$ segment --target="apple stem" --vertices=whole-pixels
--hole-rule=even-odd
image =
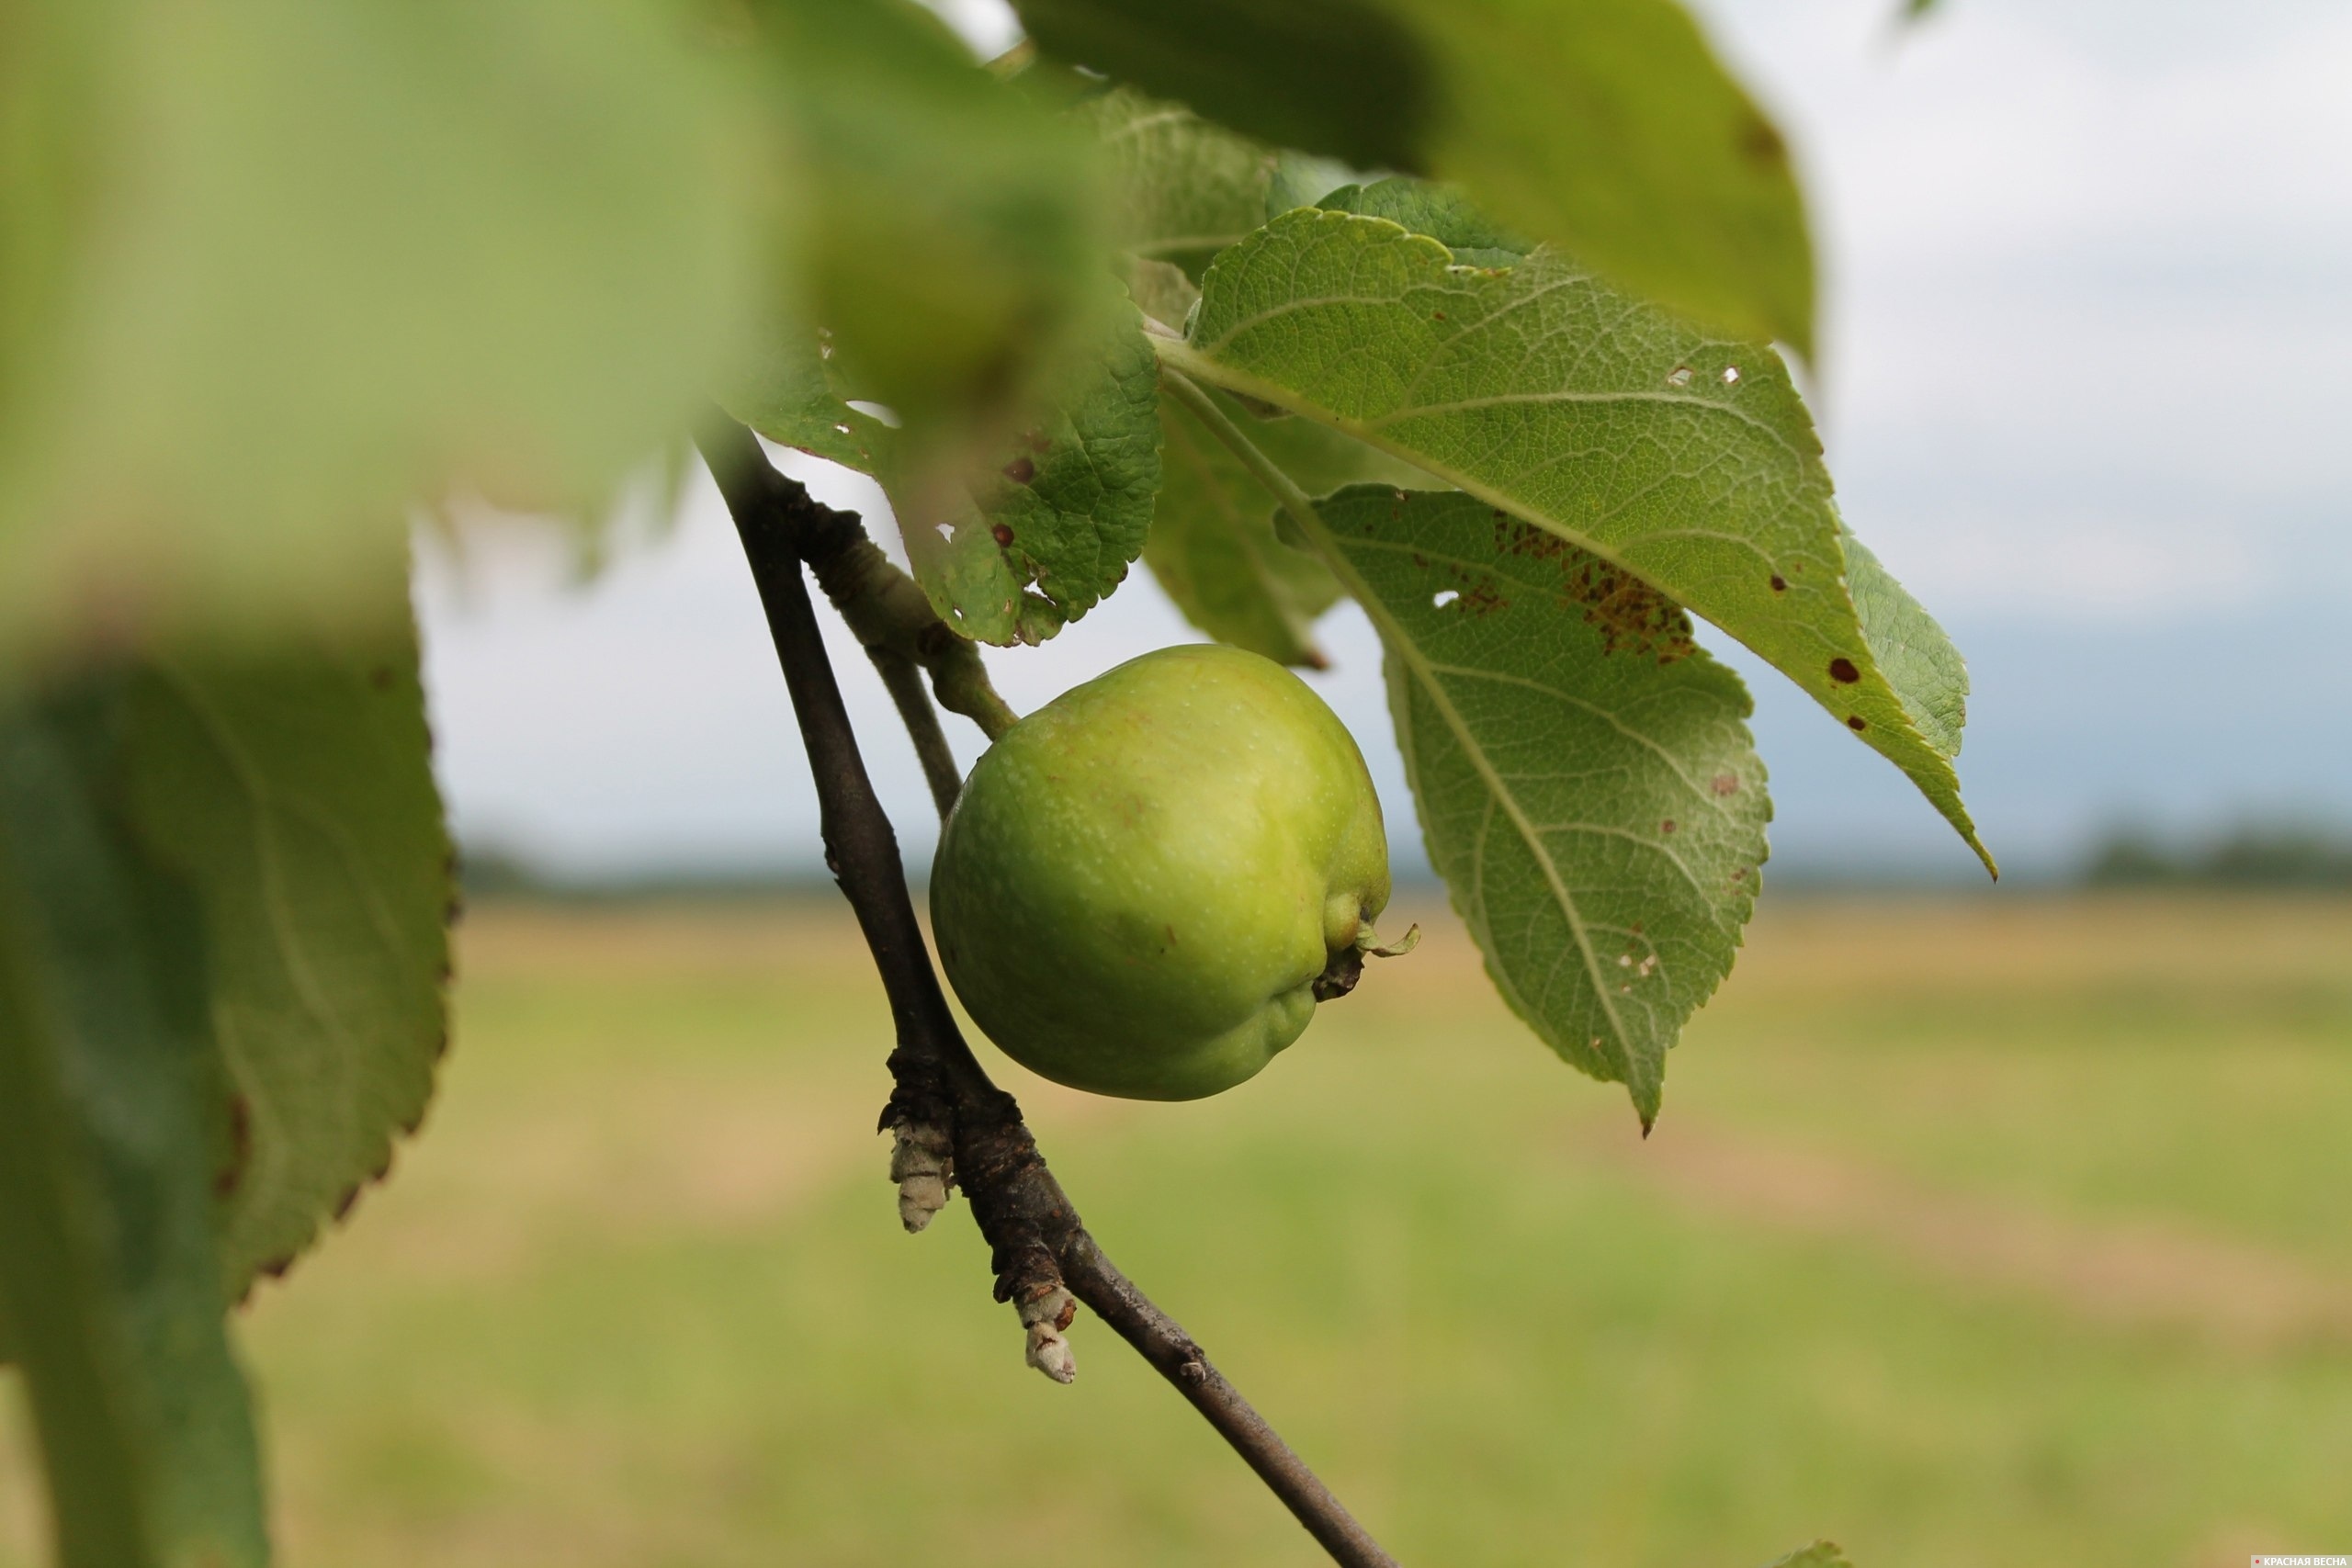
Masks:
[[[1063,1332],[1082,1301],[1192,1403],[1341,1568],[1398,1568],[1394,1561],[1207,1358],[1202,1348],[1108,1259],[1045,1163],[1013,1099],[996,1087],[972,1053],[949,1008],[913,909],[894,831],[867,775],[802,574],[804,529],[831,514],[773,466],[746,429],[723,419],[696,438],[737,525],[775,643],[818,791],[828,861],[860,924],[890,1003],[899,1041],[888,1060],[895,1085],[884,1126],[951,1127],[953,1172],[990,1248],[997,1299],[1013,1303],[1023,1321],[1032,1362],[1059,1382],[1075,1373]]]

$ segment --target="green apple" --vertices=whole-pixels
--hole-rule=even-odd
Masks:
[[[1351,987],[1391,887],[1380,807],[1362,755],[1339,718],[1300,679],[1267,658],[1231,647],[1194,644],[1150,652],[1073,689],[1012,727],[978,761],[943,833],[929,892],[935,935],[948,979],[980,1029],[1012,1058],[1048,1078],[1097,1093],[1182,1100],[1215,1094],[1252,1077],[1306,1029],[1318,999]]]

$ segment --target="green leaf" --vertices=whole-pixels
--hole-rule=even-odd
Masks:
[[[814,338],[786,331],[771,334],[741,373],[731,378],[719,399],[729,415],[777,443],[874,477],[891,470],[897,436],[891,427],[865,412],[852,407],[827,372],[823,344]]]
[[[201,900],[210,1011],[230,1105],[228,1147],[212,1180],[220,1195],[221,1266],[227,1291],[240,1293],[259,1269],[280,1273],[391,1159],[393,1140],[421,1122],[447,1034],[442,993],[450,970],[447,930],[454,896],[450,852],[432,772],[415,647],[404,608],[367,637],[314,637],[254,658],[163,659],[140,671],[128,689],[127,791],[140,829]]]
[[[199,919],[187,890],[145,855],[120,801],[121,702],[103,679],[68,696],[0,716],[0,1296],[15,1326],[52,1498],[60,1561],[67,1568],[155,1568],[204,1562],[236,1568],[267,1562],[255,1439],[244,1388],[226,1337],[211,1214],[212,1110],[218,1089],[204,1005]]]
[[[784,213],[773,181],[751,168],[759,130],[744,75],[695,40],[668,0],[436,0],[401,6],[229,0],[187,7],[136,0],[24,0],[10,6],[0,62],[0,661],[60,638],[109,641],[130,621],[184,622],[254,635],[335,602],[356,602],[402,560],[408,508],[462,484],[519,505],[594,504],[692,415],[751,298],[753,251]]]
[[[1075,118],[1103,148],[1114,195],[1114,243],[1136,255],[1176,265],[1195,280],[1213,254],[1236,242],[1263,223],[1276,158],[1268,149],[1176,106],[1123,89],[1101,96],[1074,110]]]
[[[1524,260],[1535,244],[1492,222],[1453,187],[1395,176],[1367,185],[1351,185],[1332,190],[1313,204],[1326,209],[1385,219],[1413,232],[1437,240],[1448,248],[1455,265],[1488,268],[1510,267]]]
[[[1504,222],[1563,246],[1625,288],[1744,338],[1780,338],[1810,354],[1814,300],[1813,263],[1801,197],[1781,135],[1717,60],[1685,10],[1669,0],[1339,0],[1270,7],[1231,0],[1171,7],[1150,0],[1017,0],[1016,7],[1041,48],[1170,98],[1268,142],[1460,182]]]
[[[1278,154],[1262,219],[1268,220],[1295,208],[1319,205],[1326,195],[1342,186],[1360,182],[1357,172],[1337,160],[1317,157],[1286,149]]]
[[[1710,337],[1610,288],[1578,266],[1542,250],[1507,270],[1457,267],[1445,246],[1382,220],[1309,210],[1288,213],[1222,255],[1209,270],[1189,341],[1160,345],[1164,358],[1197,378],[1292,410],[1379,446],[1631,571],[1748,645],[1901,768],[1982,857],[1952,768],[1962,674],[1949,644],[1882,573],[1863,568],[1860,585],[1872,607],[1867,629],[1849,589],[1846,538],[1810,420],[1779,358],[1764,346]]]
[[[891,493],[913,571],[944,620],[967,637],[997,644],[1042,642],[1117,587],[1145,546],[1161,479],[1157,363],[1134,307],[1122,302],[1098,357],[1076,373],[1068,388],[1014,443],[1012,457],[971,486],[967,504],[944,508],[900,486]]]
[[[1264,142],[1343,157],[1362,166],[1420,167],[1440,88],[1435,62],[1422,39],[1385,8],[1364,0],[1295,0],[1274,6],[1244,0],[1197,0],[1178,6],[1159,0],[1013,0],[1023,27],[1043,51],[1137,85],[1158,96],[1177,99]]]
[[[1162,587],[1192,624],[1212,637],[1288,664],[1322,668],[1326,661],[1312,638],[1312,624],[1341,596],[1340,587],[1317,556],[1281,541],[1264,489],[1222,444],[1170,405],[1163,404],[1163,483],[1144,558]],[[1321,492],[1358,480],[1407,481],[1414,470],[1369,446],[1303,419],[1252,423],[1251,439],[1304,489]],[[1230,418],[1250,420],[1231,400],[1214,393]]]
[[[1769,1568],[1852,1568],[1838,1547],[1833,1542],[1823,1540],[1777,1561]]]
[[[1428,171],[1462,184],[1502,220],[1564,247],[1626,288],[1739,337],[1782,340],[1808,357],[1812,352],[1815,274],[1803,200],[1780,132],[1718,62],[1687,12],[1672,0],[1402,0],[1442,60],[1454,113],[1438,128]]]
[[[1696,648],[1689,618],[1667,598],[1619,568],[1468,495],[1357,485],[1317,503],[1345,587],[1364,604],[1383,638],[1391,708],[1429,852],[1507,1001],[1566,1062],[1599,1079],[1624,1082],[1646,1129],[1660,1109],[1665,1053],[1689,1017],[1728,973],[1756,896],[1770,811],[1763,771],[1744,722],[1751,705],[1738,677]]]
[[[948,464],[961,464],[967,437],[1001,438],[1005,418],[1057,370],[1061,352],[1088,333],[1103,255],[1099,220],[1104,199],[1097,149],[1068,118],[990,76],[939,19],[910,0],[760,0],[755,8],[767,59],[780,76],[810,214],[799,256],[807,297],[777,303],[831,333],[837,367],[862,397],[889,405],[918,447],[946,446]]]
[[[1031,404],[1025,427],[974,473],[948,477],[910,459],[905,436],[848,407],[831,389],[816,354],[785,347],[768,356],[775,378],[764,385],[741,385],[725,400],[729,412],[771,439],[880,478],[894,507],[914,574],[946,623],[969,638],[1001,644],[1042,642],[1117,587],[1145,545],[1161,478],[1157,363],[1136,308],[1122,298],[1103,311],[1091,355],[1079,361],[1049,395]]]
[[[1841,532],[1849,588],[1873,658],[1928,745],[1946,757],[1956,757],[1962,746],[1969,683],[1965,663],[1944,630],[1849,529]]]

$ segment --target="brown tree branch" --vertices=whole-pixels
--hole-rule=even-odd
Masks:
[[[941,705],[973,720],[991,740],[1012,726],[1017,716],[992,688],[977,648],[941,621],[923,591],[869,539],[857,514],[812,504],[802,543],[802,558],[861,644],[880,666],[887,653],[927,670]]]
[[[889,1060],[896,1087],[883,1123],[951,1126],[956,1173],[990,1250],[998,1299],[1013,1303],[1030,1329],[1033,1361],[1067,1382],[1067,1350],[1056,1363],[1051,1350],[1072,1311],[1063,1292],[1090,1306],[1191,1402],[1332,1557],[1346,1568],[1397,1568],[1395,1562],[1211,1363],[1199,1346],[1114,1266],[1094,1242],[1041,1156],[1013,1100],[993,1085],[959,1032],[932,964],[909,894],[896,839],[862,763],[849,716],[831,668],[801,570],[808,533],[840,517],[772,467],[748,433],[730,423],[707,433],[699,443],[738,526],[786,678],[820,795],[827,861],[860,922],[890,1002],[898,1040]]]

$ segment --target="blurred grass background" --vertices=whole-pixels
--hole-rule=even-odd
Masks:
[[[1001,1066],[1092,1227],[1408,1565],[1741,1568],[1828,1533],[1864,1568],[2233,1568],[2253,1552],[2352,1550],[2352,902],[2315,897],[2145,895],[1768,900],[1736,975],[1677,1049],[1659,1132],[1645,1145],[1621,1092],[1573,1076],[1504,1013],[1455,926],[1419,896],[1431,941],[1374,975],[1256,1083],[1198,1106],[1129,1105],[1064,1093]],[[1097,1324],[1074,1330],[1081,1380],[1060,1390],[1027,1370],[962,1205],[920,1239],[898,1233],[873,1118],[886,1092],[887,1013],[853,927],[831,901],[580,908],[489,902],[466,923],[456,1048],[427,1127],[328,1247],[254,1300],[241,1325],[272,1435],[282,1560],[294,1568],[734,1568],[739,1565],[1313,1565],[1320,1556],[1201,1422]],[[41,1529],[20,1411],[0,1411],[0,1565],[31,1568]]]

